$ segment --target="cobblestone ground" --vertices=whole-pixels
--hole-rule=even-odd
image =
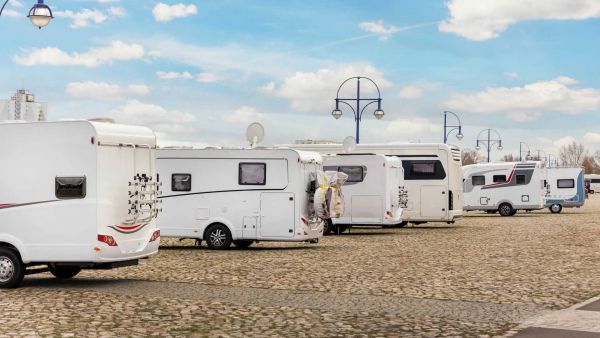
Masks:
[[[0,291],[0,336],[44,335],[99,336],[371,336],[500,336],[526,318],[544,311],[565,308],[600,293],[600,280],[597,273],[600,267],[600,196],[592,196],[583,209],[566,209],[558,216],[542,211],[506,218],[478,213],[469,213],[454,226],[434,225],[402,229],[354,229],[351,234],[324,238],[318,245],[300,244],[260,243],[247,250],[213,251],[193,247],[193,241],[164,240],[160,254],[142,262],[140,266],[107,271],[86,271],[72,281],[58,281],[46,275],[30,276],[21,289]]]

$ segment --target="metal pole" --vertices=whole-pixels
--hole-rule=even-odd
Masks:
[[[9,0],[6,0],[0,9],[0,16],[1,16],[3,11]]]
[[[487,148],[487,162],[490,163],[490,156],[491,148],[490,144],[491,140],[491,134],[490,136],[491,131],[492,130],[488,129]]]
[[[358,77],[357,80],[357,91],[356,110],[356,143],[359,144],[360,142],[359,134],[360,122],[360,95],[360,77]]]
[[[521,146],[522,148],[522,144],[520,141],[519,146],[519,162],[522,162],[522,152],[521,148],[522,150]]]
[[[444,141],[444,144],[448,143],[447,142],[447,132],[446,134],[447,127],[447,112],[444,112],[444,139],[443,137]]]

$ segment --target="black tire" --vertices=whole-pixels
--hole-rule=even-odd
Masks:
[[[558,204],[554,204],[550,206],[549,209],[551,213],[560,213],[562,210],[562,205]]]
[[[24,277],[25,273],[25,266],[22,262],[18,254],[14,251],[10,249],[6,248],[0,248],[0,289],[7,289],[14,288],[18,287],[21,283]]]
[[[498,208],[498,211],[501,216],[505,217],[509,216],[513,216],[516,212],[516,211],[510,204],[506,203],[502,203]]]
[[[48,267],[49,269],[51,274],[57,278],[63,280],[70,279],[74,277],[80,272],[81,272],[81,267],[77,266],[59,266],[49,265]]]
[[[228,228],[221,224],[216,224],[209,227],[205,233],[204,239],[207,243],[209,249],[214,249],[221,250],[226,249],[230,247],[232,242],[232,237]]]
[[[323,235],[325,236],[333,234],[335,234],[334,229],[336,228],[331,219],[328,219],[324,221],[324,223],[323,228],[324,226]]]
[[[255,241],[249,240],[238,240],[234,242],[236,247],[241,249],[245,249],[251,246],[254,242]]]

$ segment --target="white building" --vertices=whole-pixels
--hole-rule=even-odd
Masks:
[[[24,89],[19,89],[16,93],[10,100],[0,100],[0,121],[11,120],[20,120],[33,122],[34,121],[47,121],[47,103],[35,102],[35,96]]]

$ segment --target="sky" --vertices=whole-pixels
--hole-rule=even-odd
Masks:
[[[358,1],[348,0],[308,1],[253,1],[45,0],[56,16],[48,26],[38,31],[25,17],[34,0],[10,0],[0,20],[0,99],[7,99],[22,86],[34,93],[38,101],[49,102],[49,120],[109,117],[120,123],[145,125],[154,129],[161,145],[233,146],[244,145],[246,125],[259,120],[266,128],[264,145],[290,143],[299,139],[342,140],[355,132],[352,111],[343,108],[343,117],[336,121],[331,115],[338,86],[351,76],[368,76],[379,85],[385,117],[380,120],[373,119],[373,105],[365,109],[361,125],[361,143],[400,142],[443,142],[443,111],[450,110],[460,117],[465,138],[460,142],[452,131],[449,142],[465,148],[474,148],[479,132],[490,127],[498,131],[505,150],[493,150],[494,159],[510,153],[517,155],[521,141],[535,153],[558,155],[559,146],[574,141],[584,143],[592,152],[600,148],[600,0],[482,0]],[[354,97],[357,89],[352,81],[342,87],[341,96]],[[375,97],[375,88],[362,80],[362,97]]]

